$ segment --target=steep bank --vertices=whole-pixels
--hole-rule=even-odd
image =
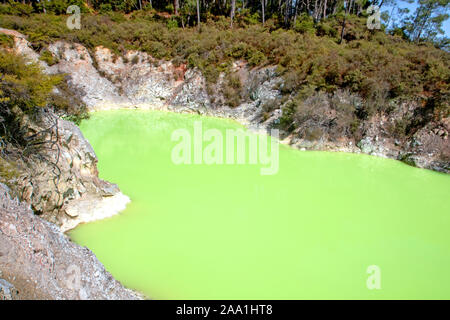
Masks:
[[[15,162],[18,166],[19,176],[13,183],[14,195],[31,205],[34,212],[43,218],[58,225],[63,232],[73,228],[79,223],[109,216],[123,209],[129,199],[121,193],[117,185],[102,180],[98,178],[96,154],[77,126],[71,122],[62,119],[49,110],[42,110],[34,119],[24,118],[24,126],[28,129],[27,136],[39,136],[40,141],[44,141],[48,147],[28,157],[19,157]],[[110,205],[114,203],[115,207]]]
[[[9,189],[4,185],[0,183],[0,300],[21,299],[140,299],[141,297],[132,291],[125,288],[109,274],[91,251],[72,242],[53,224],[46,221],[35,215],[29,206],[9,197]]]

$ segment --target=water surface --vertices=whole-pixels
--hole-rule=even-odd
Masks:
[[[303,152],[280,146],[279,172],[275,175],[260,175],[260,165],[175,165],[171,160],[171,150],[177,143],[170,140],[171,132],[182,127],[192,131],[194,121],[203,120],[203,128],[216,128],[222,130],[241,127],[233,121],[189,115],[147,111],[118,110],[93,113],[90,119],[82,123],[81,129],[93,146],[99,159],[98,166],[101,178],[117,183],[132,201],[123,213],[108,219],[80,226],[70,234],[75,241],[90,248],[113,275],[126,286],[142,291],[148,296],[157,299],[409,299],[450,299],[450,176],[410,167],[398,161],[363,155],[320,152]],[[377,265],[381,273],[381,289],[368,290],[366,283],[368,278],[367,267]]]

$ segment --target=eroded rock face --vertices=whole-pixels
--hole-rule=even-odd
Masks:
[[[60,62],[44,69],[50,73],[65,73],[70,75],[70,84],[86,104],[90,110],[100,110],[120,108],[140,108],[166,110],[181,112],[193,112],[208,115],[233,118],[249,125],[260,126],[255,118],[259,116],[259,107],[266,102],[281,96],[280,91],[276,88],[282,80],[275,72],[275,67],[270,67],[259,69],[250,69],[241,61],[234,63],[233,70],[239,77],[242,84],[242,96],[246,97],[240,106],[232,108],[226,104],[222,88],[225,84],[224,74],[220,75],[218,82],[209,88],[210,94],[208,92],[205,79],[198,69],[188,69],[186,65],[175,65],[170,61],[160,61],[156,60],[146,53],[137,51],[128,51],[123,57],[117,56],[107,48],[101,47],[95,48],[92,57],[84,46],[77,44],[71,44],[61,41],[49,45],[49,50]]]
[[[61,119],[51,112],[42,112],[38,117],[23,124],[28,130],[29,137],[35,135],[47,142],[45,151],[31,157],[31,161],[20,163],[22,174],[13,193],[29,204],[10,199],[7,188],[0,183],[0,299],[133,299],[139,296],[124,288],[108,274],[92,252],[69,241],[60,231],[75,227],[78,223],[109,216],[123,209],[129,199],[120,192],[117,186],[99,179],[96,165],[97,159],[89,143],[75,125]],[[280,122],[286,102],[282,102],[283,79],[276,73],[276,67],[251,69],[242,61],[234,62],[233,70],[243,84],[240,93],[243,103],[233,108],[228,105],[224,96],[225,75],[221,74],[216,84],[207,87],[205,79],[198,70],[176,65],[169,61],[157,61],[144,52],[128,51],[124,58],[115,56],[108,48],[96,47],[91,54],[83,45],[59,41],[51,44],[48,49],[60,62],[49,67],[31,47],[25,36],[15,31],[0,28],[0,32],[15,36],[15,51],[42,65],[43,71],[50,74],[65,73],[70,75],[69,84],[91,110],[122,108],[144,108],[196,113],[236,119],[253,130],[265,131]],[[448,139],[450,123],[448,118],[438,123],[431,122],[415,133],[410,141],[396,141],[389,132],[389,125],[404,117],[411,117],[417,107],[412,104],[398,106],[397,111],[388,116],[375,117],[363,125],[363,136],[357,142],[343,134],[334,140],[320,122],[329,123],[336,117],[335,104],[357,103],[358,98],[338,90],[333,97],[324,99],[319,95],[308,97],[307,104],[319,101],[323,112],[318,122],[310,119],[299,124],[296,130],[282,140],[300,149],[359,152],[398,159],[417,166],[445,172],[450,170],[450,146]],[[316,128],[323,129],[319,137],[307,133]],[[32,210],[54,224],[50,223],[33,214]]]
[[[27,204],[11,199],[8,188],[0,183],[0,299],[141,299],[139,295],[130,290],[125,288],[109,274],[91,251],[72,242],[53,224],[46,221],[35,215]]]
[[[102,210],[102,206],[112,199],[116,200],[117,210],[123,210],[129,199],[121,194],[119,188],[115,185],[98,178],[97,163],[97,158],[94,151],[77,126],[71,122],[64,120],[47,110],[42,110],[33,121],[25,117],[23,125],[28,131],[27,136],[44,144],[34,155],[33,150],[24,150],[30,152],[28,161],[18,160],[23,172],[15,185],[14,192],[21,200],[30,204],[35,213],[61,227],[63,231],[73,228],[79,223],[93,220],[89,216],[93,217]],[[86,205],[80,206],[79,201]],[[102,217],[108,216],[103,213]]]
[[[69,83],[79,95],[83,97],[83,101],[89,106],[115,101],[117,103],[129,103],[129,100],[119,94],[118,89],[107,79],[101,76],[98,71],[94,66],[93,61],[87,49],[79,44],[70,44],[61,40],[50,45],[47,49],[60,61],[56,64],[46,68],[46,72],[53,74],[60,73],[65,73],[71,76]]]

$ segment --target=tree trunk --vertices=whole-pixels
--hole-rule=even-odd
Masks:
[[[341,44],[342,43],[345,31],[346,18],[347,16],[348,6],[346,6],[346,0],[344,0],[344,5],[345,13],[342,26],[341,34],[339,44]]]
[[[197,10],[197,19],[198,27],[200,30],[200,7],[199,0],[196,0]]]
[[[261,0],[262,8],[262,23],[264,26],[265,20],[265,0]]]
[[[319,12],[318,0],[315,0],[314,6],[313,17],[313,18],[315,22],[318,20],[318,10]]]
[[[230,13],[231,19],[230,26],[232,29],[233,25],[233,21],[235,13],[235,0],[231,0],[231,15]]]

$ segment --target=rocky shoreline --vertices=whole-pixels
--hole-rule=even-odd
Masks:
[[[71,243],[63,233],[79,224],[111,216],[122,211],[130,200],[115,185],[98,178],[96,154],[76,125],[47,110],[24,125],[29,128],[29,135],[45,132],[43,138],[53,141],[44,158],[35,158],[29,163],[19,163],[21,174],[13,190],[7,190],[5,185],[0,185],[1,206],[0,227],[0,271],[0,298],[47,299],[133,299],[142,297],[124,288],[106,272],[101,264],[89,250]],[[228,106],[223,90],[225,74],[221,74],[216,84],[208,86],[200,71],[168,61],[157,61],[144,52],[129,51],[122,57],[116,56],[108,48],[97,47],[90,51],[80,44],[57,41],[48,47],[56,62],[51,66],[44,62],[23,35],[13,30],[0,29],[0,32],[14,37],[15,51],[40,64],[44,72],[50,74],[67,74],[70,78],[68,83],[91,112],[122,108],[160,110],[191,113],[234,119],[254,131],[267,131],[282,118],[283,103],[264,112],[264,106],[282,99],[283,78],[278,75],[274,66],[251,70],[243,61],[234,62],[233,67],[242,84],[243,103],[235,107]],[[364,153],[401,160],[415,166],[450,173],[449,161],[441,160],[441,154],[450,155],[450,147],[447,139],[450,123],[448,118],[439,123],[430,123],[416,133],[410,141],[396,141],[387,134],[386,129],[389,124],[414,110],[416,102],[403,102],[390,117],[378,117],[365,124],[364,135],[358,142],[346,137],[331,139],[325,135],[315,139],[307,139],[303,133],[310,128],[305,125],[282,137],[282,142],[302,150],[319,150]],[[338,91],[332,97],[312,96],[305,103],[319,103],[324,109],[324,117],[330,120],[334,117],[332,103],[353,104],[358,102],[358,98],[346,92]],[[83,290],[70,290],[72,285],[63,281],[70,261],[74,261],[75,270],[80,270],[85,286]],[[28,239],[29,247],[20,247],[19,239]],[[23,202],[11,200],[9,193]],[[47,259],[45,264],[37,263],[43,259]],[[31,228],[34,224],[41,233]],[[13,259],[21,259],[20,265]]]
[[[10,197],[8,188],[0,183],[0,300],[21,299],[137,299],[144,298],[131,290],[125,288],[106,271],[104,267],[91,251],[74,243],[54,224],[46,221],[35,215],[28,205]]]

